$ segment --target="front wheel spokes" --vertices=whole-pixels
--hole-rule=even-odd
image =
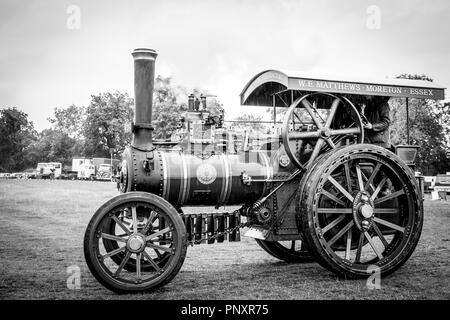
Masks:
[[[122,247],[118,248],[109,252],[102,256],[101,257],[103,260],[107,258],[115,255],[126,250],[126,247]]]
[[[143,254],[144,256],[147,260],[154,268],[157,272],[161,272],[162,269],[158,266],[146,251],[144,249]],[[155,251],[157,252],[156,249]]]
[[[141,258],[142,254],[140,253],[139,252],[136,256],[136,282],[139,283],[141,282]]]
[[[113,215],[111,217],[122,230],[125,231],[126,234],[129,235],[132,233],[130,231],[117,216]]]
[[[124,242],[124,243],[128,240],[124,238],[119,236],[103,233],[102,232],[101,236],[104,240],[105,239],[111,240],[119,242]]]
[[[135,235],[138,231],[138,224],[137,217],[136,206],[132,206],[134,207],[131,207],[132,215],[132,221],[133,233],[135,233]]]
[[[152,210],[144,227],[141,232],[141,233],[145,235],[148,230],[149,230],[152,225],[155,218],[156,218],[157,214],[156,212]]]
[[[172,249],[171,248],[158,245],[148,242],[147,242],[146,246],[151,248],[166,252],[172,253]]]
[[[149,241],[153,239],[169,232],[173,230],[172,229],[169,225],[169,227],[167,227],[150,235],[146,237],[146,241]]]
[[[107,252],[99,255],[99,259],[103,264],[105,269],[109,269],[113,277],[119,280],[132,281],[137,284],[147,281],[146,273],[156,271],[159,275],[164,268],[161,264],[167,253],[174,253],[172,239],[163,245],[160,243],[161,237],[165,237],[168,233],[174,232],[174,228],[172,223],[166,224],[162,221],[163,217],[159,212],[149,207],[149,213],[147,219],[143,228],[139,227],[140,212],[141,206],[133,203],[132,205],[122,210],[127,210],[130,214],[131,220],[127,227],[117,214],[112,214],[107,217],[111,222],[114,221],[119,228],[104,232],[99,233],[100,237],[105,241],[115,244],[116,248],[110,248],[103,245]],[[137,252],[130,249],[128,242],[131,237],[135,237],[142,238],[143,243],[141,249]],[[118,266],[116,270],[111,270],[110,264],[104,262],[106,258],[111,258]],[[155,252],[155,261],[145,249],[149,248]],[[119,243],[126,244],[118,247]],[[133,280],[128,280],[131,276]]]
[[[125,257],[120,264],[114,275],[115,277],[119,277],[120,274],[123,268],[130,258],[132,253],[129,251],[128,251]]]

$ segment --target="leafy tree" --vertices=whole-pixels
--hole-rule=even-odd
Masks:
[[[28,147],[28,152],[30,160],[35,164],[39,162],[60,162],[63,164],[70,164],[73,157],[74,153],[80,151],[75,148],[79,148],[76,139],[72,138],[66,133],[59,130],[49,129],[45,129],[38,134],[38,139]]]
[[[54,108],[54,117],[46,119],[53,125],[53,129],[66,133],[70,138],[83,139],[83,123],[86,117],[85,111],[85,107],[79,107],[72,105],[66,108]]]
[[[236,120],[241,121],[243,122],[239,122],[233,123],[234,128],[235,127],[243,127],[248,128],[256,132],[261,131],[265,131],[266,127],[263,123],[259,122],[262,121],[262,116],[258,116],[254,114],[244,114],[242,115],[237,117]]]
[[[28,115],[16,108],[8,108],[0,110],[0,171],[12,172],[13,171],[19,171],[31,165],[31,161],[26,155],[27,148],[32,142],[36,140],[36,132],[34,128],[33,123],[28,120]]]
[[[450,162],[446,155],[446,140],[448,138],[450,123],[449,106],[433,100],[414,99],[410,99],[409,104],[409,115],[410,143],[420,146],[416,161],[417,168],[425,174],[434,174],[450,170]],[[395,98],[390,100],[391,110],[391,124],[390,131],[391,143],[395,145],[403,144],[407,144],[406,123],[406,105],[404,99]],[[398,78],[422,80],[433,81],[425,75],[412,75],[402,74]]]
[[[152,122],[155,129],[153,136],[154,139],[169,139],[176,128],[182,113],[187,110],[187,106],[186,102],[180,102],[181,99],[179,98],[183,96],[182,88],[173,86],[171,78],[168,77],[156,76],[155,83],[153,105],[153,117]],[[187,101],[186,97],[185,101]]]
[[[113,93],[101,93],[98,95],[92,95],[90,104],[86,109],[86,116],[84,124],[82,125],[85,140],[84,145],[84,155],[88,157],[109,157],[111,147],[114,151],[113,156],[118,158],[126,146],[131,140],[131,120],[133,116],[133,100],[127,94],[117,91]]]

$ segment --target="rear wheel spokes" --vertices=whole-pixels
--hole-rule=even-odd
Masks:
[[[355,264],[376,263],[374,259],[381,260],[393,250],[384,251],[399,242],[397,237],[394,242],[393,237],[395,231],[405,233],[404,220],[399,225],[393,217],[399,217],[401,211],[397,201],[390,201],[406,195],[404,189],[393,191],[394,185],[401,185],[392,181],[393,174],[379,162],[370,164],[356,160],[349,160],[335,169],[326,178],[329,183],[325,184],[321,192],[321,197],[316,212],[322,216],[321,236],[325,239],[327,245],[335,254],[344,259]],[[361,202],[360,206],[371,204],[373,216],[368,218],[367,226],[363,227],[361,223],[365,218],[353,201],[360,201],[363,194],[367,195],[365,202]],[[387,207],[377,207],[382,204]]]
[[[336,196],[326,190],[323,190],[323,195],[324,195],[335,202],[343,207],[347,206],[346,205],[346,203],[342,200],[340,199]]]
[[[344,225],[346,226],[344,227],[330,239],[327,244],[331,247],[334,243],[338,240],[349,230],[353,227],[354,223],[354,222],[352,219],[348,224]]]
[[[361,168],[360,168],[359,164],[355,164],[356,171],[357,175],[359,189],[360,191],[364,191],[364,184],[362,176]]]
[[[373,171],[371,175],[368,179],[366,179],[367,181],[364,188],[366,190],[368,190],[369,185],[375,192],[375,189],[372,184],[377,174],[381,167],[381,163],[377,163],[376,166]]]
[[[347,233],[346,250],[345,254],[345,258],[346,260],[350,260],[350,256],[352,241],[352,229],[349,229]]]
[[[381,252],[374,242],[373,241],[372,237],[369,235],[367,231],[364,231],[364,235],[368,241],[373,250],[381,261],[382,258],[383,260],[383,256]]]
[[[361,258],[362,250],[364,243],[364,235],[361,231],[359,239],[354,263],[359,263]]]
[[[383,177],[381,181],[377,187],[374,192],[371,196],[371,200],[374,201],[377,197],[379,193],[383,187],[387,180],[387,176]]]
[[[343,214],[342,216],[340,216],[327,225],[322,229],[322,234],[324,234],[328,231],[335,227],[336,226],[342,221],[346,218]]]
[[[374,203],[377,204],[393,199],[405,194],[404,190],[399,190],[395,192],[385,196],[381,198],[376,199],[375,198]]]
[[[350,170],[348,162],[345,162],[344,167],[346,180],[348,193],[350,194],[352,193],[351,180],[350,174]]]
[[[378,237],[382,243],[385,249],[387,248],[389,244],[388,243],[386,239],[379,228],[376,223],[372,223],[374,224],[372,226]]]
[[[373,221],[379,224],[383,225],[391,229],[393,229],[397,231],[404,233],[405,229],[404,227],[400,226],[385,220],[377,217],[375,217]]]
[[[353,202],[354,198],[343,186],[330,175],[328,178],[329,181],[343,194],[346,198],[352,202]]]

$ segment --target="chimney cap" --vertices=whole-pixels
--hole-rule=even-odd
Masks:
[[[150,60],[155,60],[157,56],[157,52],[155,50],[146,48],[136,48],[132,53],[134,60],[143,60],[141,59]]]

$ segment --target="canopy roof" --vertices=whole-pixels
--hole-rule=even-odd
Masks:
[[[241,99],[241,105],[272,106],[274,94],[292,91],[323,92],[363,95],[371,95],[395,97],[402,97],[428,99],[440,100],[444,99],[446,88],[433,82],[421,80],[399,79],[371,79],[367,78],[363,79],[347,78],[320,75],[312,75],[293,71],[267,70],[258,74],[251,79],[244,88],[240,95]]]

